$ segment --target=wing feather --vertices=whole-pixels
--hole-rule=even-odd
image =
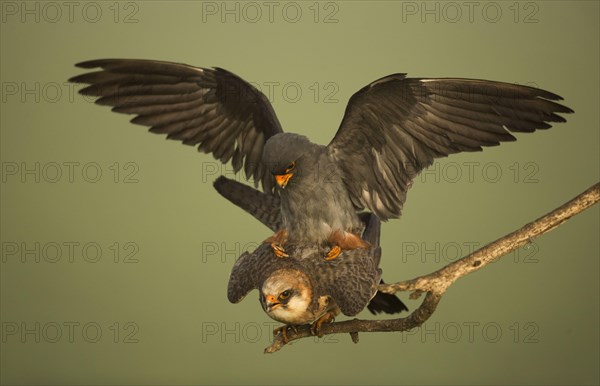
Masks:
[[[359,209],[368,208],[383,220],[399,217],[409,188],[420,171],[432,164],[434,159],[465,151],[480,151],[484,147],[498,145],[502,142],[516,140],[510,132],[530,132],[551,127],[550,122],[565,122],[564,118],[557,114],[572,113],[571,109],[556,102],[563,99],[554,93],[532,87],[482,80],[445,78],[435,79],[406,78],[405,74],[393,74],[371,83],[352,96],[339,129],[328,147],[329,155],[340,164],[343,180],[354,204]]]
[[[268,99],[257,89],[236,75],[221,68],[207,69],[177,63],[147,60],[127,59],[99,59],[76,64],[81,68],[97,70],[71,78],[71,82],[87,84],[79,93],[97,98],[96,104],[112,106],[114,112],[137,115],[131,121],[136,124],[148,126],[153,133],[167,134],[167,138],[181,141],[188,145],[198,146],[199,151],[210,153],[217,159],[225,163],[231,160],[236,173],[243,167],[246,178],[253,179],[256,186],[260,180],[264,191],[271,193],[274,187],[272,174],[265,172],[261,159],[265,142],[272,136],[283,131]]]

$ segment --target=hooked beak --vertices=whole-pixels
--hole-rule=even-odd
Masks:
[[[283,189],[284,189],[293,175],[293,173],[287,173],[285,174],[279,175],[275,175],[276,181],[279,186]]]
[[[278,302],[276,297],[272,295],[267,295],[265,299],[266,299],[266,304],[267,312],[270,312],[279,307],[282,305],[280,302]]]

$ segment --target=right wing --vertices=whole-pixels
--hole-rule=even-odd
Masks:
[[[115,112],[137,115],[131,123],[149,126],[152,133],[167,134],[167,139],[179,140],[188,145],[198,146],[198,150],[213,154],[215,158],[224,163],[231,161],[236,174],[243,167],[247,179],[254,178],[255,187],[261,180],[264,192],[273,192],[274,179],[261,162],[264,145],[271,136],[283,131],[270,103],[264,94],[235,74],[219,68],[210,69],[169,62],[133,59],[101,59],[77,63],[78,68],[100,69],[71,78],[69,82],[89,84],[79,92],[84,95],[99,97],[94,103],[112,106]]]

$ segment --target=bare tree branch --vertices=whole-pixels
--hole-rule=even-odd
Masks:
[[[379,332],[406,331],[421,325],[432,315],[443,295],[449,286],[460,278],[483,267],[518,248],[525,245],[535,238],[554,229],[573,216],[585,210],[600,200],[600,183],[597,183],[573,199],[549,213],[513,232],[444,267],[433,273],[410,280],[391,284],[381,285],[378,290],[389,293],[394,293],[398,291],[414,291],[410,298],[417,298],[421,293],[426,292],[425,298],[421,305],[405,318],[382,320],[362,320],[356,319],[347,321],[325,324],[320,328],[320,336],[329,334],[350,333],[353,341],[358,343],[358,332]],[[286,343],[299,339],[311,336],[309,325],[299,327],[295,331],[290,329],[287,334],[288,342],[280,335],[275,336],[272,344],[265,349],[265,353],[273,353],[282,348]]]
[[[550,231],[557,227],[573,216],[590,207],[600,199],[600,183],[598,183],[570,201],[542,217],[503,237],[452,263],[433,273],[410,280],[392,284],[380,286],[381,291],[391,293],[398,291],[433,291],[437,293],[443,293],[453,283],[460,278],[483,267],[518,248],[530,243],[532,239]]]

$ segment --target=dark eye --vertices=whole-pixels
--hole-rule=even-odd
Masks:
[[[282,292],[279,296],[280,299],[283,300],[288,298],[291,294],[291,290],[286,290]]]
[[[287,173],[294,169],[296,165],[296,162],[294,162],[290,163],[285,169],[284,172]]]

